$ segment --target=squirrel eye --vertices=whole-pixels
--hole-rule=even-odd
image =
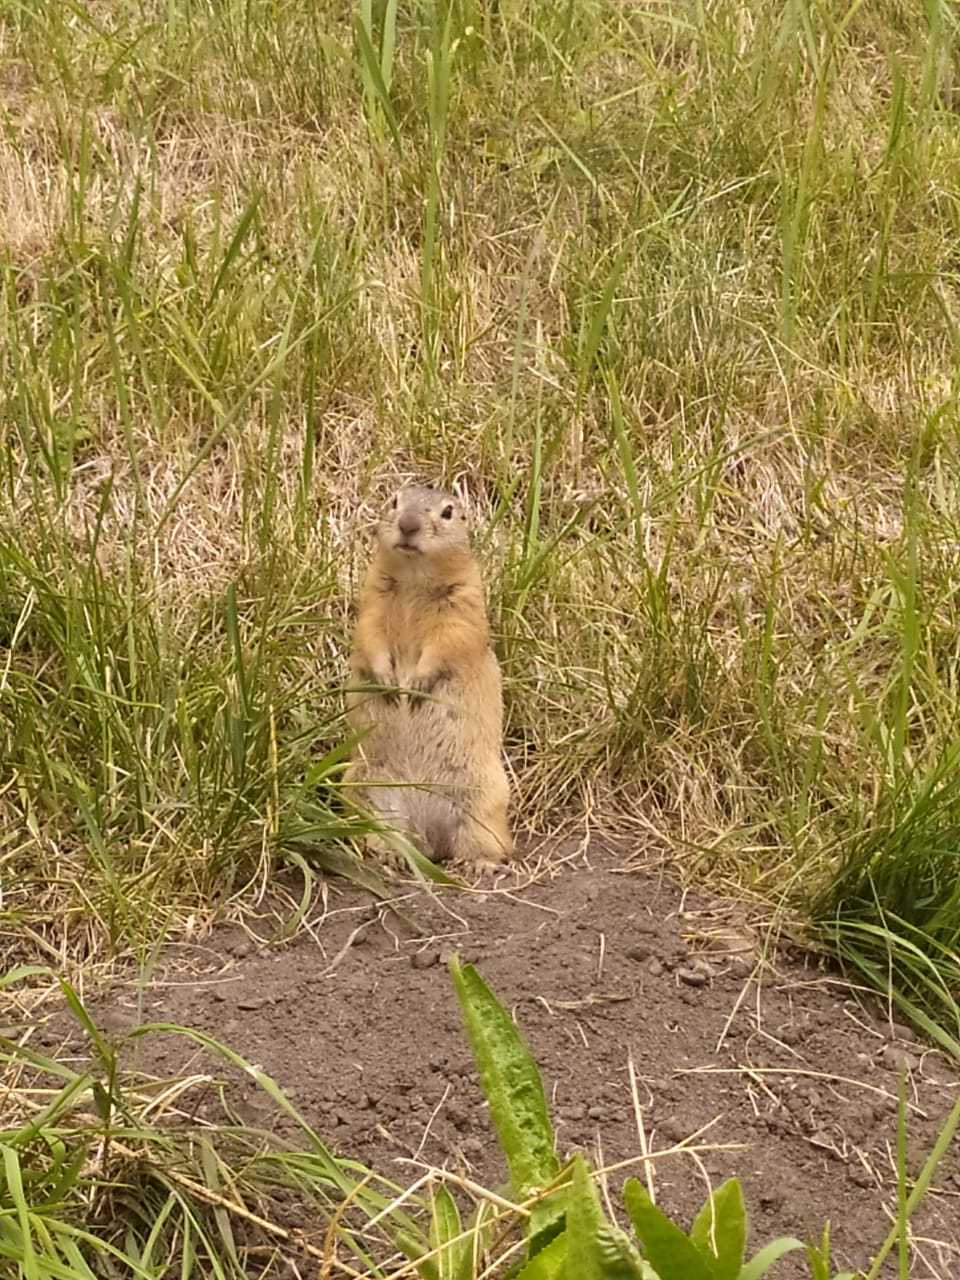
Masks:
[[[441,516],[444,520],[448,520],[452,519],[453,513],[453,509],[452,505],[448,505],[441,511]]]

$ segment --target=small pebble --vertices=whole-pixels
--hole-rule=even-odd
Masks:
[[[434,950],[426,949],[411,954],[410,961],[411,967],[417,970],[423,970],[429,968],[438,963],[439,959],[439,952]]]
[[[914,1072],[919,1068],[919,1061],[911,1054],[904,1050],[900,1050],[889,1045],[883,1050],[882,1057],[884,1065],[890,1069],[899,1072],[903,1071]]]
[[[660,960],[655,957],[649,961],[648,968],[649,974],[654,977],[658,977],[662,975],[664,970],[664,967]]]
[[[707,981],[707,975],[701,970],[697,968],[689,968],[686,967],[677,969],[677,975],[680,980],[687,985],[693,987],[702,987],[706,985]]]
[[[913,1042],[915,1038],[915,1034],[911,1028],[904,1024],[895,1023],[887,1025],[887,1030],[891,1039]]]

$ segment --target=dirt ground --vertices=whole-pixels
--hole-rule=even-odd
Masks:
[[[628,1071],[632,1059],[647,1143],[658,1151],[699,1133],[700,1164],[686,1154],[656,1160],[657,1201],[687,1224],[705,1195],[705,1174],[715,1183],[736,1172],[744,1181],[754,1249],[778,1234],[816,1237],[829,1218],[837,1265],[862,1266],[884,1237],[895,1202],[896,1093],[900,1066],[909,1070],[911,1171],[917,1171],[960,1087],[955,1066],[885,1018],[882,1008],[789,947],[754,972],[764,937],[745,924],[742,907],[682,892],[667,871],[631,862],[629,848],[570,843],[531,884],[530,869],[507,873],[492,892],[429,894],[405,883],[387,906],[338,881],[325,883],[301,932],[289,943],[273,945],[235,926],[169,952],[139,1007],[135,991],[118,986],[90,1004],[114,1032],[141,1020],[169,1020],[209,1031],[271,1074],[332,1148],[409,1184],[417,1161],[459,1170],[490,1186],[504,1181],[505,1172],[472,1065],[445,962],[452,951],[475,964],[515,1016],[544,1073],[561,1155],[579,1147],[607,1166],[634,1159],[642,1149]],[[913,1277],[960,1277],[960,1161],[953,1150],[935,1177],[935,1192],[917,1223]],[[138,1042],[139,1067],[163,1075],[185,1068],[224,1071],[176,1038],[159,1036]],[[238,1115],[258,1127],[274,1123],[272,1104],[254,1088],[237,1080],[230,1095]],[[627,1173],[643,1174],[639,1164],[609,1176],[614,1204]],[[275,936],[279,918],[263,914],[260,935]],[[789,1264],[772,1275],[800,1274]]]

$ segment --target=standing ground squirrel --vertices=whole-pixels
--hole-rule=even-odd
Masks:
[[[512,841],[507,820],[509,786],[501,758],[503,707],[499,664],[492,650],[480,571],[470,546],[466,516],[456,496],[441,490],[410,486],[398,492],[379,522],[377,549],[362,589],[351,657],[352,688],[347,695],[349,723],[359,739],[347,778],[352,782],[377,784],[363,789],[367,804],[435,861],[503,862],[512,855]],[[374,837],[372,845],[384,851],[384,843]]]

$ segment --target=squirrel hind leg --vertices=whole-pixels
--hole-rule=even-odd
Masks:
[[[370,816],[414,843],[418,843],[404,804],[404,789],[399,787],[369,786],[363,789],[363,799]],[[364,847],[377,861],[392,869],[401,869],[407,864],[405,859],[387,833],[376,831],[367,831],[363,838]],[[362,776],[360,781],[370,782],[369,776]]]
[[[462,821],[461,815],[451,807],[445,812],[432,814],[424,824],[424,839],[425,851],[433,862],[442,864],[455,860]]]
[[[364,847],[367,853],[379,864],[387,870],[396,872],[404,870],[405,861],[399,852],[387,837],[377,832],[369,832],[364,838]]]
[[[500,864],[510,861],[514,852],[513,840],[510,832],[505,813],[488,813],[472,816],[460,826],[453,860],[464,863]]]

